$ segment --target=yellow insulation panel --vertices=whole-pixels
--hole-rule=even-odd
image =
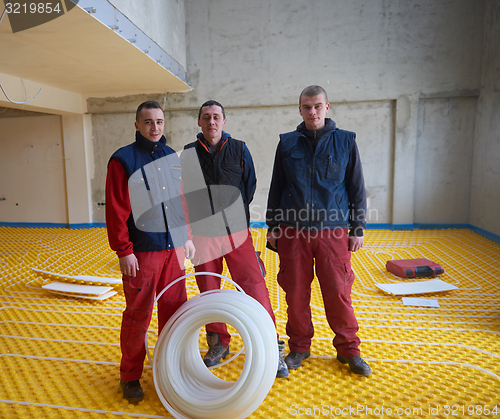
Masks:
[[[326,321],[321,295],[317,281],[313,281],[312,308],[315,331],[310,358],[304,361],[301,369],[290,371],[289,379],[277,379],[264,402],[250,417],[255,418],[310,418],[314,417],[371,418],[449,418],[453,417],[478,418],[500,417],[500,246],[467,229],[401,231],[367,230],[364,247],[353,255],[352,262],[356,277],[352,295],[353,305],[360,325],[361,355],[372,367],[373,375],[365,377],[355,375],[335,359],[336,353],[332,345],[333,334]],[[117,294],[104,301],[92,301],[51,294],[40,288],[51,280],[37,275],[32,268],[70,276],[86,275],[120,278],[117,258],[108,246],[105,228],[81,230],[0,227],[0,418],[155,418],[170,416],[155,393],[151,368],[147,364],[142,382],[146,397],[135,406],[123,399],[119,384],[119,335],[121,316],[125,304],[120,285],[102,283],[113,287]],[[403,306],[402,298],[383,293],[373,284],[402,282],[384,268],[388,259],[426,258],[441,264],[445,270],[440,279],[459,288],[453,291],[411,296],[438,300],[439,307]],[[276,254],[265,248],[265,229],[251,229],[256,249],[261,251],[267,270],[267,283],[276,317],[278,332],[286,340],[286,301],[275,279],[280,264]],[[213,372],[227,381],[236,381],[244,361],[244,354],[228,365]],[[156,340],[157,321],[154,315],[148,336],[151,354]],[[230,347],[232,354],[241,347],[241,339],[232,328],[233,338]],[[187,283],[190,296],[197,293],[196,283],[192,280]],[[199,334],[201,351],[207,350],[203,333]],[[187,262],[188,273],[193,267]]]

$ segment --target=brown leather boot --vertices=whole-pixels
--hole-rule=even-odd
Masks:
[[[131,403],[137,403],[144,399],[144,394],[139,380],[130,381],[126,382],[120,380],[120,384],[122,389],[124,398],[128,400]]]
[[[207,332],[207,342],[209,346],[209,350],[204,357],[204,362],[207,367],[210,367],[219,364],[221,360],[225,358],[229,354],[229,350],[228,346],[223,346],[220,342],[219,333]]]
[[[348,364],[352,372],[356,374],[363,375],[371,375],[372,371],[369,365],[359,356],[348,357],[344,357],[340,355],[337,355],[337,360],[343,364]]]

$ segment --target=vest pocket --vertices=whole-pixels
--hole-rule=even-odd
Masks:
[[[336,160],[334,160],[332,156],[328,156],[326,167],[326,179],[335,181],[339,182],[343,179],[342,172],[342,165]]]
[[[174,180],[176,190],[177,194],[180,194],[181,184],[182,174],[182,170],[180,165],[178,164],[174,164],[170,165],[170,171]]]
[[[302,151],[298,150],[293,150],[289,156],[283,159],[283,164],[287,172],[291,175],[297,177],[302,177],[304,170],[304,165],[303,160],[305,155]]]
[[[174,164],[170,165],[170,170],[172,174],[173,177],[177,179],[181,179],[182,168],[181,167],[179,164]]]

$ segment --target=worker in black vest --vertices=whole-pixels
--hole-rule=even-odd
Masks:
[[[223,259],[225,259],[232,278],[248,295],[259,301],[268,312],[275,324],[275,319],[265,281],[265,269],[259,256],[255,252],[249,227],[250,218],[249,205],[252,200],[256,187],[256,177],[252,157],[244,142],[233,138],[223,130],[227,120],[223,106],[218,102],[211,100],[204,103],[199,109],[198,124],[202,131],[197,137],[196,141],[186,145],[181,155],[181,159],[184,193],[188,206],[190,224],[197,253],[193,262],[196,272],[211,272],[223,274]],[[203,359],[207,366],[215,365],[228,355],[230,336],[224,323],[210,323],[206,327],[209,349]],[[200,274],[196,279],[201,292],[220,288],[220,277]],[[279,340],[280,354],[277,377],[288,377],[288,369],[283,360],[284,342]]]

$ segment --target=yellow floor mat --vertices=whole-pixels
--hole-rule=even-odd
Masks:
[[[361,355],[372,367],[374,375],[367,377],[354,375],[334,358],[336,354],[331,343],[333,335],[327,323],[317,280],[313,284],[312,302],[315,332],[310,358],[304,361],[302,368],[290,372],[289,379],[277,379],[264,402],[250,417],[255,418],[302,418],[319,417],[368,418],[469,417],[484,418],[500,416],[500,246],[468,230],[438,230],[404,231],[368,230],[363,248],[352,256],[352,264],[357,278],[352,293],[353,305],[360,325]],[[40,287],[50,281],[37,275],[31,268],[73,276],[88,275],[120,278],[117,259],[108,246],[105,229],[100,228],[80,230],[0,227],[0,418],[88,418],[133,417],[156,418],[169,416],[155,393],[151,369],[147,366],[143,379],[145,400],[136,405],[128,404],[122,397],[119,385],[119,330],[124,301],[120,286],[112,285],[118,294],[104,301],[92,301],[49,294]],[[440,308],[404,306],[401,297],[386,295],[374,286],[376,282],[389,283],[402,281],[384,270],[387,259],[427,258],[441,264],[446,272],[439,278],[458,287],[455,291],[422,295],[418,297],[438,300]],[[276,254],[265,248],[265,229],[251,229],[257,250],[261,251],[267,270],[267,281],[280,335],[285,339],[286,305],[283,292],[277,287],[276,276],[279,263]],[[217,371],[217,375],[232,382],[236,380],[243,361],[239,359],[233,365]],[[157,323],[154,318],[148,337],[152,352],[156,338]],[[233,353],[242,343],[235,335],[230,346]],[[197,291],[193,281],[187,284],[192,296]]]

